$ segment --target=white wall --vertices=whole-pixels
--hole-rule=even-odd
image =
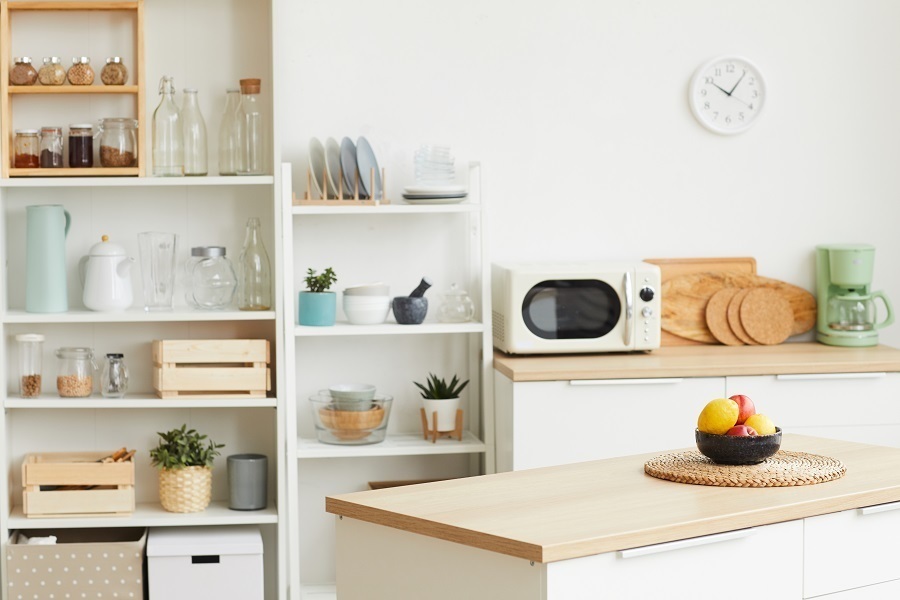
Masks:
[[[900,300],[900,237],[895,235],[900,187],[900,38],[896,34],[900,4],[892,0],[755,0],[558,0],[457,0],[450,2],[411,0],[301,0],[282,7],[278,71],[283,160],[295,163],[294,180],[304,187],[307,139],[366,135],[387,171],[388,193],[395,199],[412,179],[412,153],[420,143],[450,143],[460,165],[471,158],[483,161],[485,198],[490,205],[492,258],[632,258],[706,256],[756,256],[760,273],[813,289],[815,243],[866,242],[877,245],[876,286]],[[764,113],[750,132],[728,138],[709,133],[695,122],[687,103],[687,83],[698,65],[720,54],[741,54],[760,65],[770,92]],[[900,344],[900,325],[881,336],[886,343]]]

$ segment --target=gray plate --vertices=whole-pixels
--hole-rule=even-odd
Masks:
[[[358,168],[360,175],[360,186],[361,190],[365,190],[367,196],[374,199],[381,199],[383,195],[381,173],[374,152],[365,137],[359,137],[357,141],[357,151],[356,153]],[[371,176],[372,169],[374,169],[374,189],[369,189],[372,187]]]
[[[356,148],[352,140],[348,137],[343,137],[341,144],[341,166],[343,171],[344,185],[348,195],[353,196],[354,192],[355,180],[358,174],[357,159],[357,153]],[[360,198],[365,198],[365,193],[364,188],[360,184],[359,193]]]

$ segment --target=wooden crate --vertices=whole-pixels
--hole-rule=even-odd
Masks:
[[[23,512],[26,516],[42,518],[57,517],[130,515],[135,509],[134,481],[134,463],[130,460],[122,462],[100,462],[105,458],[111,456],[114,452],[65,452],[65,453],[26,454],[22,464]],[[77,486],[90,489],[70,489]]]
[[[236,339],[221,340],[156,340],[152,342],[153,372],[153,386],[159,398],[196,397],[231,398],[265,398],[271,388],[270,361],[270,346],[268,340]]]

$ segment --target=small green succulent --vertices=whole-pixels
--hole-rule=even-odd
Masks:
[[[311,268],[308,269],[305,281],[309,292],[320,293],[325,292],[329,289],[331,285],[337,281],[337,277],[331,267],[324,270],[321,274],[317,275],[315,270]]]
[[[435,374],[430,373],[425,385],[417,382],[412,382],[422,391],[421,396],[426,399],[449,399],[458,398],[460,394],[470,381],[468,380],[460,383],[458,378],[455,374],[449,384],[442,378],[437,377]]]

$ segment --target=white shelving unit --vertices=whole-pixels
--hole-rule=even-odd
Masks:
[[[296,469],[288,469],[290,535],[289,546],[292,599],[319,600],[334,599],[332,522],[322,509],[324,495],[366,489],[368,480],[380,478],[395,480],[468,476],[494,471],[489,264],[486,253],[484,206],[480,194],[480,164],[469,166],[469,197],[464,203],[440,205],[389,204],[377,206],[292,206],[289,165],[284,165],[282,174],[285,300],[286,314],[285,359],[295,373],[285,381],[289,399],[287,414],[289,453],[296,458]],[[317,441],[307,397],[333,383],[365,380],[394,398],[386,441],[368,445],[331,445]],[[426,293],[430,309],[423,325],[398,325],[391,315],[385,324],[364,326],[349,324],[341,313],[341,290],[350,284],[381,280],[391,285],[391,295],[406,295],[425,274],[432,278],[435,286]],[[412,381],[424,381],[429,372],[470,379],[464,410],[464,439],[441,439],[434,442],[424,439],[419,412],[422,403]],[[297,299],[308,267],[320,272],[327,267],[333,267],[339,278],[332,290],[337,292],[338,320],[331,328],[297,325]],[[440,323],[435,319],[442,295],[454,281],[469,292],[476,305],[476,319],[467,323]]]

